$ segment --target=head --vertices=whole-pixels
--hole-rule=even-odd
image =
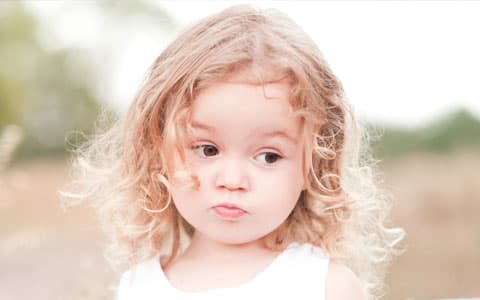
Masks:
[[[144,86],[132,105],[127,117],[126,137],[132,145],[124,153],[124,175],[140,174],[133,193],[139,195],[146,212],[154,223],[153,228],[167,228],[172,234],[171,258],[178,251],[182,234],[190,237],[195,229],[229,243],[238,243],[261,238],[270,248],[282,248],[292,241],[305,241],[328,247],[328,239],[336,233],[339,213],[349,212],[339,183],[347,108],[343,100],[342,87],[329,68],[313,41],[294,23],[284,15],[274,10],[260,11],[247,6],[236,6],[202,20],[182,33],[156,60]],[[235,204],[248,212],[238,220],[226,220],[219,218],[211,208],[222,203]],[[217,231],[218,222],[227,222],[235,235]],[[274,131],[281,134],[266,136]],[[242,221],[248,226],[241,230]]]
[[[259,85],[242,80],[245,75],[236,75],[213,83],[196,96],[192,103],[183,150],[185,157],[183,161],[176,157],[172,188],[173,202],[180,215],[195,229],[196,233],[224,243],[240,244],[259,240],[281,225],[292,211],[305,185],[302,172],[302,130],[302,119],[293,113],[289,97],[290,86],[285,81]],[[237,206],[243,215],[231,216],[222,215],[222,205]]]

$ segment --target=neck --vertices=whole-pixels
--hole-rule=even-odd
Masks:
[[[243,258],[250,258],[256,256],[268,254],[272,254],[272,251],[264,247],[261,239],[249,242],[238,244],[230,244],[214,240],[196,231],[193,235],[189,246],[186,250],[183,256],[194,259],[197,258],[207,261],[209,260],[219,262],[223,261],[227,262],[233,259],[238,260]]]

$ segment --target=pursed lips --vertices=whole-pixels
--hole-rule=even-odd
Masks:
[[[215,207],[223,207],[229,209],[237,209],[242,210],[246,212],[246,210],[234,204],[228,203],[222,203],[214,206]]]
[[[223,218],[231,219],[235,219],[240,217],[247,213],[244,209],[239,207],[236,205],[229,203],[224,203],[217,205],[212,208],[215,212],[218,215]]]

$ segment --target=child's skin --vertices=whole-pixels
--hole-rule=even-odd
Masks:
[[[293,209],[304,186],[302,168],[301,119],[289,116],[291,109],[288,97],[289,84],[282,82],[263,85],[255,85],[237,80],[218,82],[200,93],[193,103],[192,112],[192,123],[195,127],[185,148],[186,157],[192,170],[199,178],[199,188],[187,190],[172,189],[173,200],[180,213],[195,229],[191,244],[184,254],[173,263],[165,272],[172,284],[185,289],[204,289],[237,285],[246,282],[267,267],[278,254],[262,247],[261,238],[276,229],[288,216]],[[247,212],[237,219],[226,219],[216,214],[213,207],[225,202],[234,204]],[[212,128],[207,130],[198,123]]]
[[[291,108],[288,98],[289,85],[284,82],[262,85],[254,85],[241,80],[219,81],[200,93],[193,103],[192,112],[192,124],[210,126],[211,130],[196,126],[185,146],[186,156],[192,170],[199,178],[199,189],[182,190],[176,188],[172,189],[173,200],[180,213],[195,229],[191,243],[186,251],[163,271],[173,286],[182,291],[193,292],[211,289],[236,286],[249,282],[272,262],[279,253],[263,248],[261,239],[280,225],[292,211],[305,185],[302,173],[302,162],[303,142],[301,138],[302,125],[300,119],[289,115]],[[325,299],[330,300],[364,299],[360,282],[350,269],[332,259],[328,270]],[[211,207],[225,202],[232,203],[247,211],[244,215],[236,219],[226,219],[217,215]],[[280,135],[266,136],[268,132],[284,132]],[[178,158],[175,162],[180,165]]]

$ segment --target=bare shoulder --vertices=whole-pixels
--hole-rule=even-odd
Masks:
[[[329,266],[327,274],[326,289],[326,300],[366,300],[361,283],[357,276],[348,267],[341,263],[334,260],[330,260]]]

